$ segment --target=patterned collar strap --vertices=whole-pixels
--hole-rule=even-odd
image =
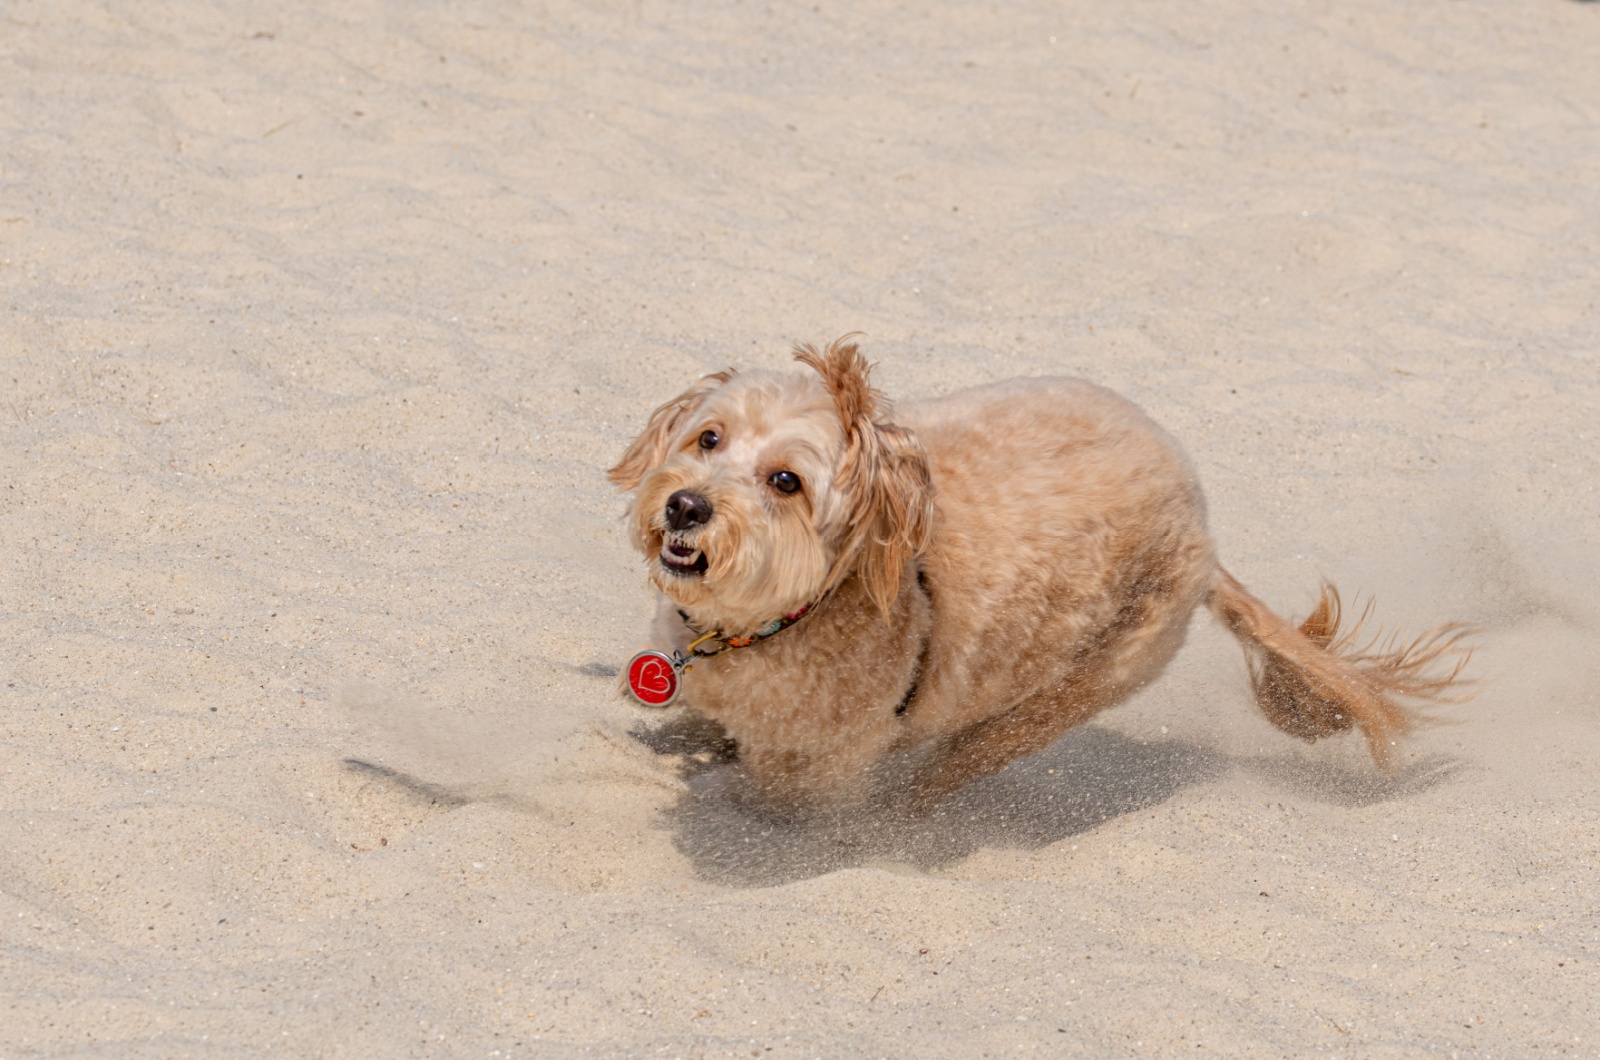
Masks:
[[[626,676],[628,688],[637,701],[646,706],[665,707],[677,698],[681,682],[681,675],[701,659],[714,657],[770,637],[795,623],[816,606],[815,602],[770,622],[746,637],[722,638],[719,631],[701,634],[688,647],[687,651],[673,650],[670,654],[654,649],[647,649],[636,654],[628,665]],[[684,612],[679,615],[691,631],[699,634]],[[721,645],[714,650],[702,650],[701,646],[713,641]]]
[[[748,636],[723,638],[718,631],[702,634],[688,647],[692,655],[702,658],[718,655],[734,649],[742,648],[775,635],[798,621],[816,605],[808,604],[797,610],[767,623]],[[722,646],[713,651],[702,651],[700,645],[709,641],[719,642]],[[700,632],[689,621],[687,614],[680,610],[680,616],[688,627],[696,633]]]

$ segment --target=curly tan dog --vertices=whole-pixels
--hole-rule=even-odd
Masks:
[[[643,702],[668,703],[676,694],[735,740],[741,769],[758,794],[785,806],[849,803],[870,791],[876,766],[895,751],[916,794],[929,801],[1034,752],[1151,681],[1181,646],[1193,609],[1206,603],[1246,647],[1260,709],[1283,731],[1309,741],[1358,726],[1380,766],[1416,719],[1396,699],[1442,700],[1466,661],[1460,626],[1441,627],[1407,646],[1356,647],[1353,629],[1340,635],[1338,595],[1327,585],[1316,609],[1298,628],[1274,614],[1217,563],[1194,470],[1174,440],[1133,405],[1105,389],[1070,378],[1013,380],[902,408],[893,424],[856,346],[841,340],[822,352],[804,345],[794,355],[815,373],[718,372],[659,407],[609,476],[633,495],[628,525],[661,599],[650,650],[635,658],[627,677]],[[1439,674],[1430,666],[1453,655],[1455,666]]]

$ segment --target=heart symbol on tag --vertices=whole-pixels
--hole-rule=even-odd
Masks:
[[[646,661],[640,670],[638,682],[642,690],[657,695],[665,695],[670,687],[669,673],[658,660],[651,659]]]
[[[671,660],[661,652],[645,651],[638,654],[630,663],[627,677],[629,689],[640,702],[652,706],[662,706],[671,702],[677,694],[678,674]]]

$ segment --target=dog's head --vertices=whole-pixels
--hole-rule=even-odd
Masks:
[[[646,558],[653,584],[699,620],[730,635],[745,633],[811,602],[852,574],[859,574],[871,598],[886,615],[897,596],[907,562],[927,545],[932,519],[932,487],[925,455],[912,431],[877,420],[882,402],[869,383],[869,366],[854,344],[839,340],[821,352],[810,346],[797,347],[794,356],[816,374],[724,371],[709,375],[658,409],[609,475],[615,483],[634,494],[629,516],[632,539]]]

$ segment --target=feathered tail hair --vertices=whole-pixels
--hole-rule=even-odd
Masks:
[[[1380,633],[1360,643],[1361,629],[1370,616],[1371,603],[1348,629],[1341,631],[1342,608],[1338,591],[1325,581],[1317,606],[1298,627],[1275,614],[1220,566],[1213,578],[1208,598],[1209,607],[1240,641],[1248,656],[1256,699],[1261,710],[1281,731],[1308,741],[1359,727],[1378,766],[1389,770],[1397,740],[1411,731],[1426,715],[1397,701],[1411,700],[1421,704],[1459,701],[1468,697],[1461,674],[1472,652],[1463,640],[1475,631],[1459,622],[1438,626],[1409,642]]]

